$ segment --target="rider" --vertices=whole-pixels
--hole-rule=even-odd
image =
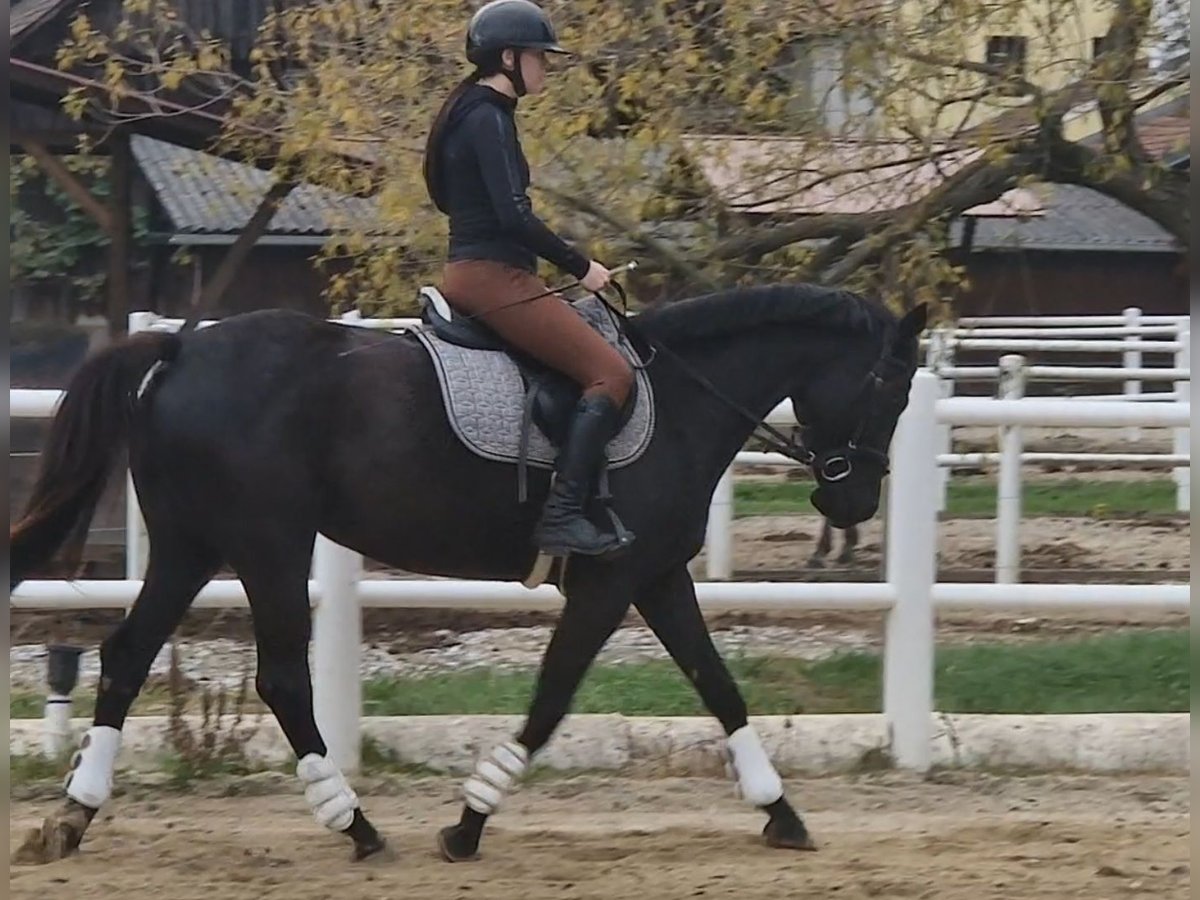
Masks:
[[[431,199],[449,218],[449,250],[441,284],[448,304],[460,314],[477,315],[509,343],[574,380],[582,390],[534,538],[544,552],[601,555],[619,547],[618,538],[595,527],[582,511],[608,442],[616,433],[619,415],[635,379],[630,364],[557,294],[552,294],[537,274],[537,257],[542,257],[579,280],[583,287],[596,293],[609,283],[611,272],[564,241],[535,216],[528,196],[529,170],[518,139],[514,116],[519,96],[541,92],[546,79],[546,53],[565,53],[546,14],[530,0],[492,0],[476,12],[468,26],[465,55],[475,68],[449,95],[433,122],[425,151],[423,174]]]

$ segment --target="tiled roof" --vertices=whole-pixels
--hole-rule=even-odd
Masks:
[[[131,139],[134,157],[178,233],[193,234],[236,234],[244,228],[272,183],[272,174],[259,168],[135,134]],[[301,183],[285,198],[266,229],[266,234],[325,235],[353,226],[370,227],[377,221],[375,202]]]
[[[29,31],[37,27],[63,9],[72,4],[75,0],[20,0],[10,4],[10,39],[14,44]]]
[[[1148,154],[1156,160],[1167,160],[1182,152],[1190,150],[1190,118],[1186,116],[1163,116],[1138,125],[1138,135]]]
[[[981,156],[977,149],[936,148],[940,152],[934,160],[924,151],[916,151],[899,142],[877,143],[850,140],[814,143],[801,137],[698,135],[684,138],[689,154],[718,197],[731,208],[744,213],[797,214],[851,214],[891,210],[920,198],[956,171]],[[968,209],[965,215],[1035,215],[1040,212],[1038,197],[1017,187],[994,201]]]
[[[1069,184],[1039,184],[1030,188],[1040,196],[1044,212],[1041,216],[1026,218],[976,217],[972,246],[977,250],[1023,249],[1028,250],[1143,252],[1176,252],[1181,249],[1172,235],[1151,219],[1115,200],[1090,188]],[[953,245],[961,244],[964,224],[961,219],[952,224],[951,235]]]

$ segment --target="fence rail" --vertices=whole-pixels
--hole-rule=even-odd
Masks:
[[[921,369],[914,378],[908,406],[898,424],[891,449],[892,473],[887,484],[885,577],[883,582],[815,583],[697,583],[697,598],[707,610],[886,609],[883,673],[883,711],[889,727],[892,755],[899,767],[925,772],[931,764],[935,610],[956,607],[1089,609],[1123,607],[1188,610],[1190,585],[936,584],[938,497],[929,488],[939,473],[938,425],[1146,425],[1187,426],[1191,403],[1153,404],[1088,403],[1074,400],[941,398],[942,385],[935,374]],[[364,578],[362,556],[319,536],[309,585],[314,612],[313,671],[315,712],[333,760],[346,771],[357,771],[360,757],[362,609],[366,608],[559,609],[563,599],[552,586],[529,589],[517,583],[414,578],[394,579]],[[11,594],[11,609],[128,608],[143,582],[134,576],[123,580],[28,581]],[[247,602],[240,580],[213,580],[202,590],[195,604],[200,607],[242,606]],[[732,504],[732,474],[727,472],[713,500]],[[47,409],[24,396],[24,414]],[[774,415],[791,414],[790,404],[781,404]]]

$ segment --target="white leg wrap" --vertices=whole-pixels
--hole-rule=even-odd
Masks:
[[[325,757],[310,753],[298,761],[297,775],[305,786],[305,797],[311,808],[318,824],[337,832],[343,831],[350,826],[355,810],[358,806],[358,798],[338,768]]]
[[[754,727],[748,724],[731,734],[727,741],[733,772],[736,777],[740,796],[757,807],[766,806],[780,799],[783,795],[783,787],[781,779],[769,758]]]
[[[494,748],[490,756],[478,761],[475,771],[464,784],[463,791],[465,802],[472,809],[487,816],[494,813],[506,794],[512,790],[528,769],[529,752],[517,742],[507,742]]]
[[[98,809],[111,797],[114,769],[121,743],[121,731],[110,726],[93,726],[83,736],[79,750],[72,757],[69,771],[64,782],[67,796],[90,809]]]

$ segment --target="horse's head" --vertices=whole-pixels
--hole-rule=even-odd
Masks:
[[[899,418],[907,404],[911,381],[918,364],[918,339],[926,324],[927,308],[922,303],[904,316],[888,338],[880,356],[866,361],[868,371],[864,374],[863,360],[847,354],[844,365],[832,366],[818,378],[808,380],[791,398],[802,423],[801,435],[804,445],[813,455],[813,467],[818,484],[811,496],[812,505],[836,527],[845,528],[871,518],[878,509],[882,480],[886,474],[889,446]]]

